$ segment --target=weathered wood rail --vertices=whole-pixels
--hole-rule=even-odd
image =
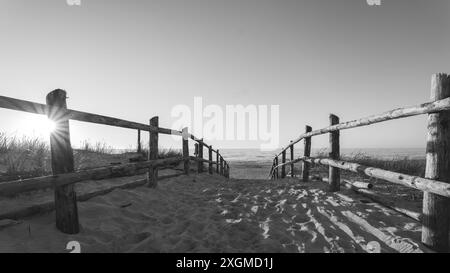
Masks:
[[[56,225],[59,230],[68,234],[75,234],[79,232],[77,201],[76,193],[73,187],[75,183],[92,179],[104,179],[118,177],[132,176],[147,173],[146,183],[148,187],[156,187],[158,180],[158,168],[174,168],[180,163],[184,162],[184,174],[190,174],[190,161],[197,162],[197,173],[204,173],[204,163],[208,164],[208,173],[213,174],[213,165],[221,166],[215,172],[229,179],[229,165],[219,152],[193,135],[188,132],[188,127],[181,131],[160,127],[158,117],[153,117],[148,124],[144,124],[106,116],[68,109],[66,102],[67,95],[64,90],[58,89],[49,93],[46,98],[46,104],[37,103],[8,97],[0,96],[0,108],[3,108],[47,116],[51,120],[55,122],[55,129],[50,136],[52,171],[52,176],[37,177],[0,183],[0,196],[11,196],[26,192],[49,188],[54,188],[55,196]],[[149,132],[149,148],[147,160],[124,164],[78,171],[74,171],[73,152],[70,141],[69,120],[74,120],[137,130],[137,151],[141,153],[141,131]],[[159,134],[182,136],[182,156],[158,159],[158,150]],[[189,155],[189,139],[195,142],[197,152],[194,157]],[[203,158],[203,148],[208,148],[208,159]],[[213,160],[213,152],[216,152],[216,161]]]
[[[275,156],[269,177],[275,179],[280,178],[279,169],[281,169],[281,179],[286,177],[285,166],[290,166],[292,175],[294,170],[294,163],[303,162],[300,177],[304,182],[308,182],[310,166],[312,164],[321,164],[329,167],[329,176],[326,180],[329,185],[329,192],[340,191],[340,175],[339,170],[351,171],[423,191],[424,195],[422,214],[409,216],[422,222],[422,243],[434,250],[440,252],[450,252],[450,240],[449,236],[450,226],[450,75],[444,74],[436,74],[432,76],[431,93],[431,102],[424,103],[419,105],[395,109],[384,113],[346,122],[339,123],[339,117],[330,114],[330,126],[313,131],[310,126],[306,126],[306,132],[293,140]],[[340,160],[339,142],[340,143],[339,131],[373,124],[391,120],[414,116],[428,113],[428,131],[426,149],[426,165],[425,178],[399,173]],[[311,136],[330,134],[329,143],[329,158],[314,158],[310,156],[311,144]],[[294,159],[293,155],[294,145],[304,139],[304,156]],[[289,148],[291,157],[288,162],[285,155]],[[387,205],[398,209],[392,202]],[[365,194],[370,194],[365,190],[358,190]],[[278,162],[281,155],[281,163]]]

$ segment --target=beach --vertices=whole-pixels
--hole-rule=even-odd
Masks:
[[[71,252],[65,248],[70,241],[80,242],[81,252],[236,252],[244,253],[263,252],[371,252],[427,252],[420,242],[421,225],[413,220],[344,189],[337,193],[326,193],[325,183],[316,181],[303,183],[291,178],[276,181],[257,179],[226,179],[217,175],[201,174],[190,174],[161,180],[155,190],[142,185],[132,188],[118,188],[106,194],[93,197],[78,203],[81,231],[78,235],[66,235],[57,230],[54,223],[54,212],[48,212],[21,219],[5,221],[0,226],[0,252]],[[118,178],[113,183],[118,183],[124,179],[133,180],[133,178]],[[374,250],[373,245],[381,247]]]

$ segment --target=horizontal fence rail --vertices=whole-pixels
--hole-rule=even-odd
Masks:
[[[286,162],[274,167],[279,167],[288,165],[302,161],[310,163],[339,168],[340,169],[362,174],[367,175],[367,176],[380,179],[412,188],[423,191],[427,191],[446,197],[450,197],[450,184],[448,183],[405,174],[395,172],[377,168],[365,166],[361,164],[327,158],[320,158],[302,157],[295,160]]]
[[[418,115],[438,112],[443,111],[450,110],[450,98],[440,100],[426,103],[410,107],[400,108],[385,112],[381,114],[371,116],[359,119],[341,123],[320,129],[305,133],[301,135],[290,143],[287,147],[282,149],[278,156],[282,154],[282,152],[287,150],[291,146],[299,142],[303,139],[310,137],[324,134],[336,131],[364,126],[391,120],[409,117]]]
[[[184,161],[184,174],[190,174],[190,161],[197,162],[198,173],[204,172],[204,164],[208,164],[208,173],[213,174],[213,165],[219,166],[215,172],[229,179],[229,165],[220,154],[218,149],[214,150],[211,145],[207,145],[204,141],[189,133],[187,127],[181,131],[160,127],[158,117],[153,117],[148,124],[139,123],[111,117],[69,109],[66,104],[66,91],[58,89],[49,93],[44,104],[2,96],[0,96],[0,108],[21,111],[36,114],[45,115],[55,122],[55,130],[50,135],[51,158],[53,175],[4,182],[0,183],[0,196],[11,196],[26,192],[48,188],[53,188],[55,192],[56,227],[61,231],[68,234],[75,234],[79,232],[77,197],[73,185],[78,182],[94,179],[96,180],[116,177],[133,176],[147,173],[146,183],[148,187],[156,187],[158,179],[158,169],[165,168],[173,168]],[[137,130],[137,152],[142,153],[141,136],[141,131],[149,131],[149,147],[147,160],[140,160],[136,162],[77,171],[74,171],[73,151],[70,142],[69,120],[73,120],[111,126]],[[158,134],[181,136],[183,156],[158,159]],[[194,157],[189,155],[189,139],[194,141],[198,152]],[[203,148],[208,148],[209,159],[203,159]],[[212,152],[216,152],[216,161],[213,160]]]
[[[409,107],[399,108],[379,114],[355,120],[339,123],[339,117],[330,114],[330,126],[315,131],[307,125],[305,133],[293,140],[274,157],[272,166],[268,178],[275,179],[279,178],[281,168],[281,179],[286,177],[286,166],[290,166],[292,178],[294,175],[294,163],[302,162],[302,172],[299,176],[303,182],[308,182],[310,164],[317,164],[329,166],[329,178],[322,181],[327,181],[329,192],[340,190],[340,170],[346,170],[423,191],[424,195],[422,214],[406,212],[409,216],[422,221],[422,243],[436,251],[443,252],[449,252],[450,209],[450,76],[446,74],[434,74],[431,83],[431,102]],[[370,125],[386,121],[414,116],[423,114],[428,114],[428,130],[426,152],[426,165],[425,178],[391,171],[340,160],[340,131],[347,129]],[[329,133],[329,158],[314,158],[310,156],[311,142],[311,137]],[[301,141],[305,141],[303,157],[293,158],[295,144]],[[364,189],[356,192],[368,194],[378,200],[382,199]],[[391,202],[387,206],[399,211],[404,211]],[[286,160],[286,153],[289,148],[290,160]],[[278,161],[281,156],[281,163]]]

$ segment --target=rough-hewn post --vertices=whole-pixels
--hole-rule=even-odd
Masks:
[[[302,161],[302,175],[301,173],[302,181],[304,182],[308,182],[309,176],[310,167],[310,163],[308,162]],[[311,153],[311,137],[309,137],[304,139],[304,152],[303,156],[306,157],[310,157]],[[308,133],[312,131],[312,127],[308,126],[305,127],[305,132]]]
[[[271,178],[272,180],[275,179],[275,168],[274,170],[275,164],[275,158],[274,158],[272,163],[271,174]]]
[[[340,145],[339,140],[340,132],[338,131],[334,131],[329,133],[329,139],[330,150],[329,157],[332,159],[340,160]],[[329,191],[333,192],[341,190],[340,189],[340,169],[335,167],[330,166],[329,169]],[[330,120],[330,125],[334,125],[339,123],[339,119],[336,115],[330,114],[329,118]]]
[[[65,109],[67,109],[66,98],[66,91],[58,89],[49,93],[46,98],[47,105],[51,107],[47,114],[49,119],[55,122],[55,128],[50,137],[51,159],[52,171],[53,175],[65,173],[69,173],[74,171],[74,164],[73,151],[71,145],[70,139],[69,120],[65,116]],[[79,231],[79,225],[76,195],[73,183],[72,185],[55,186],[54,193],[56,220],[56,227],[64,233],[71,234],[77,234]]]
[[[445,111],[437,113],[428,114],[428,127],[426,157],[426,164],[425,177],[431,179],[450,183],[450,111]],[[450,251],[449,246],[450,207],[450,199],[442,196],[427,192],[424,192],[423,205],[422,238],[422,242],[434,250],[440,252],[446,252]],[[450,97],[450,75],[442,74],[436,74],[432,76],[431,93],[431,100],[434,101]]]
[[[184,170],[185,174],[189,175],[190,169],[189,171],[190,166],[189,151],[188,140],[189,142],[189,135],[188,128],[186,127],[182,129],[182,151],[184,159]]]
[[[141,131],[142,130],[138,129],[137,142],[137,152],[140,153],[141,153]]]
[[[203,140],[202,138],[199,142],[198,149],[198,158],[201,160],[203,160],[203,155],[204,145]],[[203,161],[198,161],[198,172],[201,173],[204,171],[204,165]]]
[[[224,161],[222,156],[220,156],[220,175],[223,175],[224,173]]]
[[[294,145],[292,145],[290,147],[290,158],[291,162],[293,162],[294,158]],[[292,163],[290,164],[291,176],[291,177],[295,177],[294,170],[294,163]],[[292,144],[292,141],[290,141],[291,143]]]
[[[286,165],[283,165],[281,168],[281,178],[285,178],[286,176]],[[283,151],[282,154],[282,164],[285,164],[286,162],[286,151]]]
[[[216,154],[216,173],[220,174],[219,173],[220,169],[220,158],[219,160],[220,155],[219,153],[219,149],[217,149]]]
[[[229,178],[229,166],[228,162],[226,162],[226,166],[225,177],[228,178]]]
[[[159,139],[158,132],[156,131],[151,131],[150,134],[149,143],[148,160],[154,160],[158,159],[158,143]],[[158,172],[157,168],[149,168],[147,183],[148,188],[149,187],[157,187]],[[156,128],[160,127],[159,126],[159,120],[158,116],[156,116],[151,119],[150,120],[150,126]]]
[[[279,177],[279,168],[276,168],[275,173],[275,178],[278,179]],[[278,166],[279,162],[278,156],[276,156],[275,159],[275,166]]]
[[[199,144],[198,143],[194,143],[194,156],[197,157],[198,157]]]
[[[212,154],[212,146],[209,146],[208,151],[208,158],[209,162],[208,169],[209,174],[213,174],[213,164],[212,159],[213,161]]]

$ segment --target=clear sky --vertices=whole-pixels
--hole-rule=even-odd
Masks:
[[[70,108],[146,123],[153,115],[160,115],[160,126],[169,127],[176,120],[170,116],[172,107],[179,104],[193,106],[194,96],[202,96],[204,104],[231,105],[241,104],[280,105],[280,146],[299,135],[307,124],[315,128],[328,126],[328,113],[335,113],[344,121],[404,106],[418,104],[429,100],[431,74],[439,72],[450,72],[450,0],[382,0],[381,6],[368,6],[365,0],[285,0],[229,0],[225,1],[171,0],[145,1],[81,0],[81,6],[69,6],[65,0],[0,0],[0,95],[45,103],[45,94],[58,87],[67,90]],[[426,117],[416,117],[342,132],[342,147],[424,147],[426,142]],[[117,147],[135,145],[135,131],[73,122],[71,132],[74,146],[85,139],[105,141]],[[0,130],[13,132],[31,115],[0,109]],[[211,141],[215,147],[260,147],[257,141]],[[328,135],[313,139],[313,147],[326,146]],[[162,144],[178,148],[180,144],[162,136]]]

